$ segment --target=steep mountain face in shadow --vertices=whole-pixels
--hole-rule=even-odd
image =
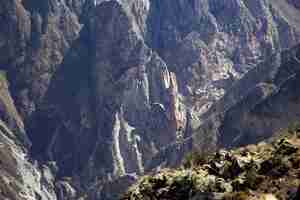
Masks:
[[[41,194],[31,199],[71,199],[80,196],[90,199],[109,199],[113,185],[118,185],[115,194],[136,180],[136,176],[163,164],[170,165],[178,162],[182,154],[194,146],[202,149],[218,145],[229,147],[257,141],[268,136],[275,130],[285,126],[289,121],[297,118],[297,87],[292,88],[297,76],[297,47],[280,55],[281,49],[290,48],[300,42],[299,5],[294,1],[260,0],[185,0],[125,0],[111,1],[67,0],[46,0],[38,2],[30,0],[0,0],[0,69],[8,76],[0,96],[0,117],[7,129],[17,138],[12,148],[22,148],[31,160],[38,160],[37,164],[29,164],[41,174],[41,166],[50,167],[49,176],[56,177],[49,181],[51,198]],[[183,144],[183,148],[173,151],[174,146]],[[285,104],[289,106],[286,114],[283,109]]]

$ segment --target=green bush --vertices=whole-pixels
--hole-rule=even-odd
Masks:
[[[196,151],[191,151],[193,152],[188,153],[185,157],[183,161],[183,167],[186,168],[190,168],[198,166],[205,164],[207,164],[209,161],[209,153],[200,152]]]
[[[1,82],[6,81],[7,81],[7,75],[6,71],[2,70],[0,70],[0,80]]]
[[[234,193],[226,194],[223,198],[223,200],[245,200],[249,199],[249,195],[245,192],[238,192]]]

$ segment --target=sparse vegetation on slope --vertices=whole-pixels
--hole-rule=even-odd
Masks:
[[[293,124],[279,134],[273,141],[262,142],[256,145],[251,145],[229,151],[224,150],[220,150],[214,154],[207,156],[197,153],[189,154],[185,160],[181,169],[165,169],[154,175],[143,176],[136,185],[132,186],[122,200],[147,200],[153,199],[162,200],[203,199],[222,199],[227,200],[231,199],[235,200],[254,199],[296,199],[298,188],[300,184],[300,138],[299,125]]]

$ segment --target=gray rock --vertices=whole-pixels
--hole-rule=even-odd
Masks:
[[[87,191],[98,181],[105,183],[117,179],[129,173],[142,174],[147,171],[163,165],[172,166],[180,163],[181,157],[193,147],[200,149],[214,149],[218,145],[229,147],[257,141],[270,135],[264,135],[286,125],[288,121],[294,120],[298,113],[294,102],[289,101],[288,97],[297,98],[296,78],[285,81],[291,74],[289,70],[285,70],[285,64],[280,61],[281,57],[278,53],[284,48],[289,48],[300,41],[300,32],[299,7],[295,1],[263,0],[193,0],[189,1],[175,0],[129,0],[107,1],[71,0],[21,1],[0,1],[0,68],[7,72],[9,86],[0,90],[1,118],[12,132],[22,138],[20,142],[29,147],[28,135],[32,143],[31,154],[43,161],[56,161],[58,179],[64,176],[73,177],[76,187],[71,189],[63,183],[60,187],[60,194],[69,193],[73,199],[78,188]],[[294,111],[287,115],[284,111],[286,103],[290,106],[287,110]],[[288,53],[283,60],[290,62]],[[277,120],[273,119],[275,115],[281,115]],[[263,129],[264,134],[256,132]],[[266,113],[273,116],[266,118]],[[49,174],[45,172],[49,181]]]
[[[42,172],[37,165],[31,163],[28,159],[28,155],[26,151],[18,144],[18,138],[14,137],[14,135],[1,120],[0,125],[1,130],[0,133],[0,175],[0,187],[1,193],[0,195],[1,199],[5,199],[26,200],[30,199],[33,200],[56,200],[56,194],[55,194],[52,175],[49,173],[46,174]],[[47,183],[43,180],[48,180]]]

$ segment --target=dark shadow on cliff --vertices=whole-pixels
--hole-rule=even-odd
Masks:
[[[92,42],[89,27],[87,26],[82,29],[79,38],[75,41],[65,57],[61,65],[52,77],[49,89],[42,104],[34,114],[29,124],[28,133],[33,144],[32,149],[32,154],[39,159],[48,161],[51,160],[57,161],[60,171],[60,175],[66,176],[70,176],[74,170],[80,170],[81,166],[87,162],[95,144],[96,140],[96,136],[93,123],[94,118],[92,110],[91,85],[90,80],[91,64],[94,54]]]

